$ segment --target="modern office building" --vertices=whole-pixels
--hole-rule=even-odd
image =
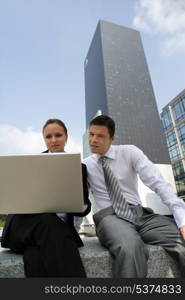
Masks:
[[[169,156],[165,139],[158,111],[148,68],[140,35],[138,31],[104,21],[100,21],[98,24],[87,55],[85,61],[85,91],[86,113],[86,126],[88,127],[89,122],[100,109],[103,114],[107,114],[115,120],[117,127],[115,144],[133,144],[141,148],[154,163],[161,164],[169,164]]]
[[[172,166],[177,190],[179,196],[185,198],[185,89],[168,103],[162,110],[161,117],[167,142],[168,149]]]

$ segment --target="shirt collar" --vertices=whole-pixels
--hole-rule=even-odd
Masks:
[[[102,156],[105,156],[111,159],[115,159],[116,155],[115,154],[115,149],[113,145],[111,145],[107,152]],[[98,154],[94,154],[94,157],[97,162],[99,161],[99,158],[103,155]]]

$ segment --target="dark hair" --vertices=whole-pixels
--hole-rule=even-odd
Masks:
[[[56,123],[57,124],[62,127],[63,127],[66,137],[68,135],[66,126],[63,121],[62,121],[59,119],[48,119],[44,125],[42,131],[43,132],[44,132],[44,128],[45,129],[47,125]]]
[[[91,120],[89,125],[91,126],[92,125],[96,125],[103,126],[107,127],[107,128],[109,132],[110,137],[114,136],[115,132],[115,124],[114,120],[109,117],[110,116],[105,115],[101,115],[99,116],[98,116]]]

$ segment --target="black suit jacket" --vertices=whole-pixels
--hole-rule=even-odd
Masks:
[[[87,169],[85,164],[82,164],[82,171],[83,189],[84,203],[86,206],[85,210],[82,213],[76,212],[71,213],[67,213],[66,223],[68,224],[74,238],[76,242],[79,247],[83,245],[83,244],[74,226],[74,216],[78,216],[81,217],[85,216],[90,212],[91,208],[91,203],[89,199],[88,187],[87,182]],[[8,247],[8,245],[6,245],[6,237],[7,237],[10,226],[11,223],[15,215],[16,214],[9,214],[6,219],[6,221],[5,226],[4,226],[2,235],[1,242],[2,247]],[[47,153],[49,151],[47,150],[43,153]]]

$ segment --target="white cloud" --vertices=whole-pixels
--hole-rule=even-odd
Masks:
[[[160,44],[162,54],[170,56],[177,53],[185,53],[185,31],[184,33],[180,33],[173,36],[161,42],[161,46]]]
[[[137,0],[135,8],[136,14],[133,21],[133,25],[140,30],[150,33],[157,33],[162,35],[163,40],[161,43],[161,49],[163,54],[170,55],[181,52],[185,51],[185,0],[153,0],[155,1],[147,0]]]
[[[69,136],[67,143],[65,148],[66,152],[80,152],[82,155],[82,144],[75,139]]]
[[[40,153],[46,149],[43,139],[42,135],[40,132],[34,131],[31,127],[26,129],[27,130],[23,131],[16,127],[6,124],[0,124],[0,155],[13,154],[31,154]],[[77,152],[82,152],[82,145],[77,141],[71,137],[69,137],[68,142],[66,146],[66,151]]]

